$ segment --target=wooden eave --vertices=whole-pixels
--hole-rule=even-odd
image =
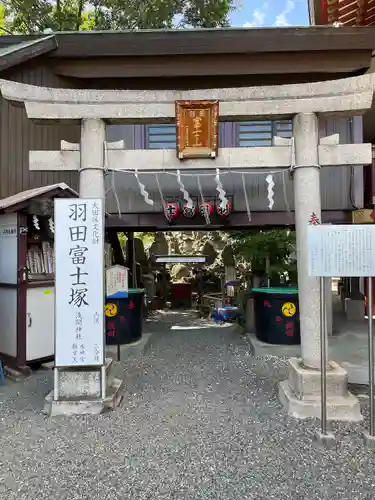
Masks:
[[[0,213],[13,213],[25,209],[32,200],[36,200],[42,198],[47,198],[52,199],[56,197],[64,197],[73,198],[79,196],[77,192],[64,183],[57,184],[41,187],[24,191],[0,200]]]
[[[24,63],[36,57],[49,53],[57,48],[57,41],[55,36],[51,35],[52,36],[46,36],[39,38],[24,39],[19,41],[13,41],[16,43],[4,43],[2,44],[0,39],[0,71],[3,71],[14,66]],[[5,37],[11,39],[14,37]]]
[[[339,31],[331,26],[314,26],[312,27],[260,28],[237,28],[182,30],[158,30],[116,31],[58,32],[48,36],[44,35],[5,35],[0,37],[0,50],[7,46],[26,42],[45,43],[48,39],[52,45],[54,39],[57,47],[51,46],[50,50],[56,49],[49,56],[53,58],[72,58],[76,59],[105,57],[142,56],[162,56],[241,54],[322,51],[331,50],[364,50],[373,48],[375,30],[363,29],[344,28]],[[375,0],[368,0],[371,4]]]
[[[147,30],[127,32],[95,32],[57,33],[58,49],[50,56],[56,58],[77,58],[129,56],[167,56],[240,54],[323,51],[332,50],[364,50],[373,48],[374,42],[375,30],[346,28],[339,31],[331,26],[312,27],[262,28],[258,29],[250,28],[205,29],[193,30]]]
[[[202,78],[208,80],[203,85],[216,86],[219,77],[222,86],[239,86],[238,79],[244,86],[273,84],[277,74],[277,83],[292,83],[334,79],[364,73],[370,66],[372,49],[374,48],[375,28],[358,28],[346,27],[338,29],[330,26],[313,27],[200,29],[196,30],[146,30],[122,32],[84,32],[56,33],[52,35],[12,36],[8,35],[0,37],[0,71],[40,56],[48,59],[48,64],[56,74],[80,82],[79,86],[103,88],[150,88],[150,82],[166,88],[179,88],[184,85],[202,86]]]

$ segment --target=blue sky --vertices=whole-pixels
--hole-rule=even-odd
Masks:
[[[237,0],[238,4],[238,8],[231,16],[231,22],[232,26],[258,27],[275,26],[303,26],[309,24],[308,15],[308,0]]]

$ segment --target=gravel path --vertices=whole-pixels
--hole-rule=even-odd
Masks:
[[[15,384],[0,390],[0,498],[10,500],[36,499],[71,500],[141,500],[145,499],[196,500],[296,499],[301,500],[350,499],[373,500],[375,496],[375,455],[364,451],[358,425],[337,425],[338,450],[324,450],[315,445],[311,438],[318,422],[301,422],[287,417],[277,401],[277,382],[286,376],[285,362],[273,359],[256,359],[251,356],[246,342],[229,328],[169,329],[173,321],[185,327],[199,324],[206,326],[204,321],[192,321],[191,317],[163,315],[147,326],[159,332],[143,362],[127,365],[127,389],[122,406],[114,412],[99,416],[46,419],[42,414],[43,398],[51,386],[51,374],[40,370],[26,382]]]

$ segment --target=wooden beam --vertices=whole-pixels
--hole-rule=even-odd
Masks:
[[[323,55],[320,51],[311,52],[307,57],[301,52],[274,54],[222,54],[219,65],[210,55],[193,56],[189,55],[182,56],[128,57],[98,58],[81,60],[77,59],[57,59],[54,65],[55,72],[61,76],[84,79],[123,78],[167,78],[176,77],[209,76],[240,75],[272,75],[324,73],[349,73],[362,68],[369,68],[372,51],[366,50],[348,50],[346,51],[326,51]]]
[[[339,50],[373,49],[374,31],[368,30],[359,31],[349,27],[344,27],[339,30],[331,26],[315,26],[311,27],[290,27],[278,29],[261,28],[257,29],[232,28],[228,29],[166,30],[156,30],[100,33],[96,32],[62,33],[56,34],[58,42],[58,49],[50,56],[54,58],[66,58],[70,57],[84,60],[89,57],[144,56],[176,55],[181,56],[189,54],[228,54],[300,52]]]
[[[270,210],[259,212],[252,211],[250,222],[246,212],[236,212],[231,214],[228,218],[212,217],[210,226],[206,225],[204,219],[200,217],[189,219],[182,217],[177,219],[169,224],[166,220],[164,214],[160,213],[129,214],[125,213],[122,214],[120,219],[117,214],[110,214],[106,219],[106,227],[116,229],[117,231],[132,230],[184,230],[188,228],[194,230],[235,229],[246,228],[294,226],[294,212],[276,212]],[[322,211],[322,223],[345,224],[351,223],[351,211],[335,210],[337,211]]]

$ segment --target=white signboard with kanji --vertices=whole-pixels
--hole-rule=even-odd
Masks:
[[[370,277],[375,276],[375,225],[310,225],[308,228],[308,270],[310,276],[327,277]]]
[[[56,265],[55,286],[55,366],[59,367],[90,366],[99,366],[104,364],[104,207],[101,199],[55,199],[55,261]]]
[[[121,292],[128,290],[128,268],[120,265],[115,265],[106,270],[106,295],[110,296],[120,291]]]

